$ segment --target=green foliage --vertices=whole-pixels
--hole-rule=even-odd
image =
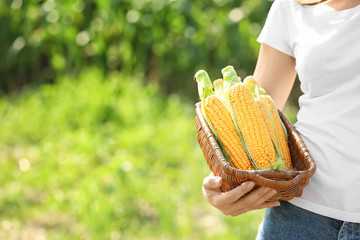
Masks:
[[[202,67],[214,76],[220,75],[219,69],[229,64],[233,65],[242,77],[251,74],[255,64],[258,48],[256,39],[272,2],[260,0],[245,0],[241,1],[229,0],[198,1],[184,0],[159,0],[155,1],[141,0],[102,0],[88,1],[78,0],[74,1],[36,0],[31,1],[15,0],[5,0],[0,3],[0,52],[2,56],[0,60],[1,89],[6,92],[10,92],[28,83],[41,83],[52,82],[56,77],[65,74],[78,74],[85,66],[96,66],[105,72],[117,70],[130,75],[143,75],[146,82],[157,82],[166,93],[180,93],[193,99],[197,99],[196,90],[187,80],[192,79],[195,72]]]
[[[94,69],[88,69],[82,73],[78,79],[63,76],[54,84],[43,85],[36,89],[29,89],[19,96],[14,98],[9,96],[0,98],[0,163],[2,167],[0,178],[0,236],[5,239],[47,239],[112,239],[253,239],[261,219],[261,211],[249,213],[237,218],[226,217],[206,203],[201,193],[201,182],[209,171],[196,140],[196,134],[193,105],[186,102],[176,95],[165,97],[161,94],[156,84],[145,85],[137,79],[115,72],[105,78],[101,71]]]
[[[215,80],[224,66],[232,64],[241,77],[251,74],[254,68],[259,44],[256,40],[272,2],[257,0],[224,0],[202,1],[178,0],[96,0],[92,1],[48,0],[2,0],[0,4],[0,123],[0,163],[3,169],[0,179],[0,239],[112,239],[254,239],[263,211],[255,211],[236,218],[227,217],[210,207],[201,194],[201,182],[209,171],[196,140],[194,102],[198,99],[194,74],[198,69],[205,69]],[[287,111],[296,112],[290,105]],[[21,94],[7,94],[21,90]]]

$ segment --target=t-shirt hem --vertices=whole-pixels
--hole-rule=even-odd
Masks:
[[[352,212],[348,212],[331,208],[316,204],[312,202],[306,200],[302,198],[295,198],[289,201],[289,202],[294,205],[296,206],[315,213],[318,214],[335,219],[343,221],[351,222],[360,223],[360,214]]]

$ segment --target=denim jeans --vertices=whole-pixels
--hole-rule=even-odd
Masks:
[[[285,201],[281,201],[281,206],[272,208],[266,209],[263,222],[261,223],[256,240],[360,240],[360,223],[346,222],[323,216],[303,209],[295,206]]]

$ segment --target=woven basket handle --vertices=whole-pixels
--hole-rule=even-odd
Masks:
[[[266,187],[272,188],[278,190],[284,190],[290,188],[295,185],[300,181],[301,177],[298,173],[293,179],[289,180],[282,181],[270,179],[268,179],[264,177],[257,174],[253,177],[252,181],[253,180],[260,185]]]

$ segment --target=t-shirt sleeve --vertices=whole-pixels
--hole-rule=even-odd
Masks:
[[[287,16],[290,11],[283,6],[284,0],[275,0],[271,7],[269,12],[264,26],[257,40],[259,43],[263,43],[268,45],[286,54],[294,57],[293,49],[290,47],[289,38],[289,33],[287,21],[288,21]]]

